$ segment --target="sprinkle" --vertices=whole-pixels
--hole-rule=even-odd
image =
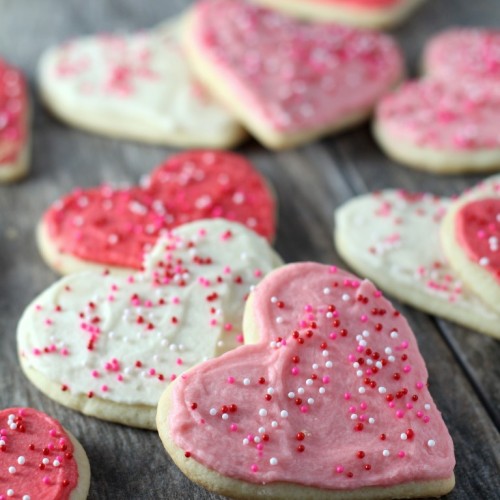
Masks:
[[[280,413],[281,417],[283,418],[287,418],[288,416],[288,412],[286,410],[282,410]]]
[[[278,464],[278,459],[274,457],[273,456],[270,460],[270,465],[273,465],[274,466]]]
[[[263,408],[262,407],[259,411],[259,415],[262,417],[268,416],[267,415],[267,410]]]
[[[384,449],[382,453],[384,457],[388,457],[390,455],[390,451],[386,449]]]
[[[429,441],[428,439],[427,445],[430,447],[434,447],[436,443],[435,440],[431,439]]]

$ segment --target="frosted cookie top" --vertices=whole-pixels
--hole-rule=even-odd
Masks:
[[[427,45],[424,56],[424,66],[428,74],[435,78],[441,79],[452,85],[465,80],[474,80],[483,84],[488,82],[500,84],[500,31],[476,28],[454,28],[437,35]]]
[[[79,480],[78,465],[73,456],[74,448],[71,440],[59,422],[39,411],[29,408],[8,408],[0,411],[0,466],[2,470],[0,481],[0,498],[5,500],[12,498],[25,500],[42,498],[46,500],[65,500],[69,499]]]
[[[451,86],[439,80],[423,80],[409,82],[384,98],[378,104],[376,114],[377,122],[394,141],[402,140],[420,146],[443,150],[468,150],[500,148],[500,135],[498,131],[498,118],[500,114],[500,87],[478,84],[474,82],[468,82],[461,85]]]
[[[223,218],[240,222],[271,241],[275,236],[275,201],[265,181],[246,159],[236,154],[213,151],[191,151],[174,156],[153,171],[143,186],[126,189],[116,189],[106,186],[89,189],[77,189],[56,202],[44,215],[43,220],[48,235],[61,253],[66,253],[84,260],[102,264],[140,269],[144,252],[150,251],[158,238],[170,229],[191,221],[207,218]]]
[[[264,239],[239,224],[219,219],[197,221],[177,228],[161,239],[145,259],[144,272],[125,276],[111,276],[105,273],[91,272],[75,274],[57,282],[38,297],[25,311],[18,327],[18,349],[23,365],[42,375],[63,392],[125,404],[155,406],[166,384],[195,364],[240,345],[243,341],[241,324],[244,304],[250,289],[281,261]]]
[[[25,124],[28,111],[28,100],[26,83],[21,72],[0,59],[0,168],[5,164],[10,164],[15,163],[23,148],[26,138]]]
[[[315,24],[296,21],[282,14],[246,3],[233,0],[200,1],[195,7],[192,37],[204,57],[211,60],[236,95],[267,125],[282,132],[295,132],[299,130],[320,127],[368,109],[401,77],[403,66],[402,58],[394,41],[387,35],[334,24]]]
[[[168,420],[170,439],[190,457],[221,474],[251,482],[263,484],[281,481],[327,489],[353,489],[368,486],[389,486],[407,482],[445,479],[452,476],[455,462],[451,438],[427,388],[427,371],[408,323],[372,284],[334,267],[311,263],[287,265],[269,275],[257,288],[246,312],[245,327],[252,324],[254,345],[244,347],[198,366],[177,380],[172,388]]]

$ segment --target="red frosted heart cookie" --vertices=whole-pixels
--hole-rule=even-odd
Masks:
[[[87,498],[90,480],[90,469],[87,457],[79,442],[55,420],[42,412],[31,408],[8,408],[0,411],[0,467],[2,471],[0,478],[0,499],[5,500],[9,498],[24,500],[82,500]]]
[[[500,175],[484,181],[458,198],[451,207],[442,224],[441,233],[443,249],[451,265],[467,287],[480,297],[483,301],[496,311],[500,313]]]
[[[498,133],[498,125],[500,118],[500,33],[483,29],[453,29],[438,35],[429,42],[425,51],[424,62],[427,78],[408,83],[382,99],[377,106],[374,128],[375,137],[384,151],[394,159],[410,166],[440,173],[451,173],[498,170],[500,166],[500,137]]]
[[[153,246],[158,237],[170,229],[191,221],[207,218],[224,218],[244,224],[269,240],[275,237],[275,200],[265,181],[246,159],[236,154],[212,151],[193,151],[174,156],[152,172],[148,180],[143,186],[122,190],[115,190],[108,186],[86,189],[78,189],[59,200],[45,213],[39,227],[38,242],[40,250],[48,264],[59,272],[68,273],[97,266],[139,269],[142,263],[143,254]]]
[[[427,45],[424,56],[424,66],[426,73],[435,78],[441,79],[452,85],[465,79],[483,83],[488,82],[500,84],[500,31],[496,30],[475,28],[455,28],[446,31],[434,37]]]
[[[28,128],[29,114],[28,92],[25,80],[21,72],[0,59],[0,183],[13,181],[25,175],[28,169],[29,155],[29,132]]]
[[[256,344],[244,346],[217,359],[199,365],[178,379],[163,395],[158,408],[157,423],[160,435],[170,455],[187,476],[212,490],[238,498],[395,498],[443,495],[453,488],[455,462],[451,438],[427,388],[427,371],[411,329],[406,321],[372,284],[336,268],[314,263],[291,264],[275,271],[259,284],[247,303],[244,326],[245,339]]]
[[[235,0],[198,1],[186,26],[185,44],[192,67],[201,81],[228,107],[257,138],[270,148],[290,147],[347,127],[366,119],[369,115],[376,101],[400,80],[403,72],[402,57],[393,39],[383,34],[332,24],[314,24],[295,21],[282,14]]]
[[[257,3],[303,19],[321,22],[335,22],[369,28],[388,28],[405,20],[417,6],[425,0],[251,0]]]

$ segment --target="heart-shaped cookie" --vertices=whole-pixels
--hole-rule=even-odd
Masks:
[[[143,186],[115,190],[108,186],[89,189],[78,189],[59,200],[44,214],[38,230],[38,245],[43,256],[49,265],[59,272],[67,273],[99,267],[140,269],[144,252],[150,250],[158,238],[169,229],[194,220],[220,217],[240,222],[271,241],[275,236],[275,202],[266,182],[245,158],[231,153],[208,151],[193,151],[174,156],[153,171]]]
[[[336,22],[360,27],[381,29],[391,27],[405,20],[417,6],[425,0],[251,0],[257,3],[275,9],[302,19],[320,22]]]
[[[393,39],[383,34],[332,24],[312,24],[293,20],[282,14],[238,0],[205,0],[197,3],[187,22],[185,38],[186,53],[197,76],[241,121],[262,143],[271,148],[291,147],[360,122],[368,117],[376,101],[401,79],[403,71],[402,57]]]
[[[281,261],[264,239],[242,225],[221,219],[199,221],[181,226],[159,240],[152,252],[146,256],[144,272],[125,277],[93,272],[74,274],[56,283],[40,295],[25,311],[18,327],[18,349],[22,367],[29,379],[43,392],[56,401],[87,414],[137,427],[154,428],[154,417],[158,400],[166,385],[178,375],[195,364],[233,348],[242,342],[242,326],[243,306],[250,288]]]
[[[42,97],[47,105],[58,117],[72,125],[97,133],[120,138],[185,147],[202,147],[229,148],[241,141],[246,134],[226,110],[213,101],[194,79],[187,65],[179,43],[181,21],[173,21],[152,31],[129,35],[100,34],[70,41],[44,52],[39,65],[39,84]]]
[[[27,174],[29,166],[29,158],[30,154],[29,147],[30,140],[29,121],[29,105],[27,85],[21,72],[8,64],[0,58],[0,183],[14,181]]]
[[[167,450],[179,467],[192,479],[220,493],[239,498],[302,499],[356,499],[401,498],[442,495],[451,490],[454,483],[454,456],[451,438],[427,388],[427,371],[408,323],[372,284],[334,267],[313,263],[287,265],[269,275],[258,287],[247,304],[244,327],[246,338],[257,342],[195,367],[171,385],[160,400],[157,419],[158,430]]]
[[[499,170],[500,166],[500,137],[498,133],[498,125],[500,118],[500,36],[484,30],[455,30],[441,34],[430,41],[424,57],[427,78],[407,83],[381,100],[377,106],[374,127],[374,135],[382,149],[391,157],[406,165],[439,173],[452,173]]]
[[[10,498],[22,500],[38,499],[51,500],[85,500],[89,491],[90,477],[89,461],[83,448],[73,435],[62,427],[60,423],[46,414],[31,408],[8,408],[0,411],[0,465],[2,472],[0,479],[0,498],[5,499]]]
[[[361,274],[367,276],[385,290],[399,299],[427,312],[440,316],[486,334],[500,338],[500,314],[496,312],[463,285],[461,275],[456,273],[448,263],[441,247],[440,234],[442,222],[453,200],[423,193],[415,194],[393,190],[385,190],[353,198],[336,211],[335,241],[338,252],[351,267]]]
[[[500,176],[496,176],[486,180],[461,196],[452,204],[442,224],[441,231],[443,250],[452,268],[463,281],[465,285],[479,297],[500,316]],[[500,337],[500,323],[497,323],[497,333]]]

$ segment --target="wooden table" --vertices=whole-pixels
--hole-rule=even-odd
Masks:
[[[0,0],[0,54],[23,69],[30,78],[34,103],[34,137],[32,172],[26,180],[16,185],[0,187],[0,408],[17,405],[37,407],[58,418],[77,435],[88,453],[92,468],[91,499],[198,499],[219,498],[192,484],[167,457],[156,433],[132,429],[82,416],[51,401],[35,389],[23,376],[17,360],[15,336],[17,322],[25,306],[58,277],[43,264],[35,246],[34,229],[41,214],[51,202],[76,186],[91,186],[103,182],[134,183],[174,150],[105,139],[69,128],[52,117],[40,104],[33,82],[37,59],[44,48],[73,36],[103,31],[126,31],[147,28],[182,10],[189,0],[158,1],[154,0]],[[310,260],[343,265],[332,244],[333,209],[354,195],[387,187],[432,191],[440,195],[451,195],[478,181],[481,176],[441,177],[403,168],[385,158],[371,139],[368,126],[291,151],[271,154],[253,141],[239,149],[273,182],[280,204],[280,224],[276,247],[287,262]],[[431,391],[448,425],[455,444],[457,486],[448,499],[500,499],[500,342],[404,306],[400,306],[415,332],[429,370]],[[434,33],[451,25],[500,25],[500,0],[431,0],[405,25],[395,31],[414,72],[425,40]]]

